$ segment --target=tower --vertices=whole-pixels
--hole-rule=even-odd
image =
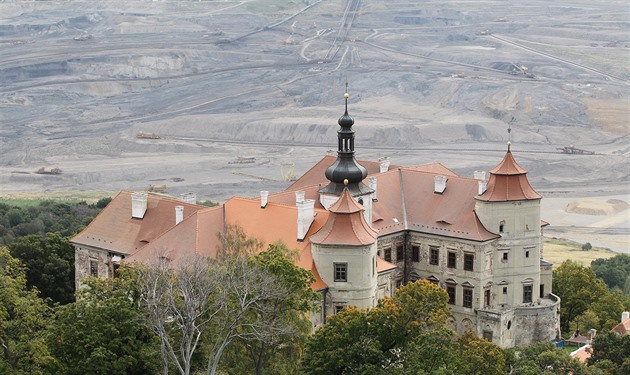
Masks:
[[[364,208],[351,197],[348,189],[344,189],[339,199],[329,207],[330,215],[322,228],[310,237],[311,249],[313,260],[322,279],[329,287],[335,312],[339,312],[344,306],[351,305],[363,308],[374,307],[376,303],[378,274],[377,267],[377,242],[378,232],[369,225],[362,214]]]
[[[338,137],[338,142],[337,159],[325,172],[326,178],[330,181],[328,185],[319,190],[320,196],[320,202],[324,208],[328,208],[339,199],[343,191],[347,189],[350,195],[365,208],[364,215],[367,222],[371,224],[372,210],[372,201],[371,196],[374,191],[362,182],[367,177],[367,170],[356,161],[354,154],[354,131],[352,127],[354,123],[354,119],[348,114],[348,101],[349,95],[346,87],[346,93],[344,93],[345,107],[345,111],[338,121],[340,128],[337,133]]]

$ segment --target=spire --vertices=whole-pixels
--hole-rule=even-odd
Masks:
[[[345,101],[344,106],[345,111],[338,121],[340,128],[337,132],[338,138],[337,160],[326,170],[325,175],[330,182],[327,186],[321,189],[319,193],[325,193],[340,196],[344,188],[347,187],[350,193],[354,196],[366,194],[371,194],[371,189],[361,182],[367,177],[367,170],[357,162],[354,156],[354,131],[352,127],[354,124],[354,120],[348,113],[348,102],[349,96],[346,83],[346,91],[343,96]]]
[[[484,201],[515,201],[539,199],[543,197],[536,192],[530,184],[526,176],[527,171],[518,165],[510,150],[511,142],[507,141],[507,151],[501,162],[494,168],[490,172],[490,176],[486,191],[476,199]]]

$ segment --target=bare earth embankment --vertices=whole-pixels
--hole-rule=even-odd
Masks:
[[[389,156],[394,164],[411,165],[438,161],[464,176],[494,167],[503,155],[510,127],[513,153],[543,197],[543,219],[551,223],[544,233],[630,253],[630,190],[630,71],[627,3],[623,1],[481,1],[388,2],[372,0],[168,1],[79,1],[0,1],[0,195],[30,193],[137,190],[163,184],[170,195],[194,191],[202,199],[222,201],[234,195],[256,195],[259,190],[278,190],[287,186],[292,173],[300,175],[336,145],[337,118],[342,114],[345,82],[349,82],[349,109],[355,120],[357,158],[366,160]],[[566,154],[558,150],[571,145],[590,154]],[[41,168],[61,168],[62,174],[34,174]],[[136,138],[139,132],[156,134],[159,138]]]

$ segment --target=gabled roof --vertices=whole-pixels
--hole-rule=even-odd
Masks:
[[[184,206],[184,218],[190,217],[193,213],[205,207],[183,202],[175,198],[149,193],[147,197],[147,210],[143,219],[132,219],[131,191],[121,191],[96,217],[85,229],[71,239],[74,244],[100,248],[125,255],[132,254],[171,228],[175,226],[175,206]]]
[[[611,329],[611,332],[614,332],[623,335],[630,334],[630,318],[624,320]]]
[[[477,192],[478,186],[477,180],[450,175],[446,183],[446,188],[443,193],[434,193],[434,174],[406,168],[401,168],[396,171],[391,171],[377,175],[377,201],[373,202],[373,209],[374,227],[379,230],[380,236],[406,229],[423,233],[481,242],[499,238],[497,234],[492,233],[485,229],[474,212],[475,204],[474,198]]]
[[[535,191],[530,184],[526,176],[527,171],[520,167],[514,159],[509,148],[503,159],[495,168],[490,171],[490,177],[485,193],[475,199],[483,201],[490,201],[494,202],[505,201],[537,200],[543,197]]]
[[[178,225],[173,227],[147,244],[129,257],[125,258],[125,262],[141,262],[147,264],[157,261],[163,257],[167,259],[173,267],[177,267],[180,261],[190,259],[193,255],[200,256],[215,257],[220,244],[219,233],[223,233],[224,223],[223,207],[213,207],[199,210],[185,219]]]
[[[378,232],[368,225],[363,215],[363,209],[350,195],[348,190],[345,189],[338,201],[329,208],[330,214],[326,223],[322,228],[310,237],[310,242],[317,244],[324,245],[359,246],[369,245],[375,243],[378,236]]]

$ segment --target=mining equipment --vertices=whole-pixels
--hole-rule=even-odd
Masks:
[[[228,162],[228,164],[251,164],[256,162],[256,161],[255,157],[242,157],[238,156],[236,159],[236,160]]]
[[[57,175],[62,173],[62,170],[59,168],[50,168],[42,167],[35,171],[35,173],[40,174],[46,174],[53,175]]]
[[[280,170],[282,181],[289,182],[297,180],[294,171],[295,166],[294,163],[283,163],[281,164],[280,165]],[[285,171],[284,167],[288,167]]]
[[[575,148],[573,144],[561,148],[557,148],[558,151],[559,149],[562,153],[567,154],[588,155],[594,155],[595,153],[596,152],[581,149]]]
[[[154,133],[146,133],[141,131],[137,133],[136,138],[147,139],[160,139],[160,137],[158,134]]]
[[[161,193],[166,191],[167,187],[165,184],[161,184],[157,185],[149,185],[148,189],[146,189],[150,192],[156,192]]]

